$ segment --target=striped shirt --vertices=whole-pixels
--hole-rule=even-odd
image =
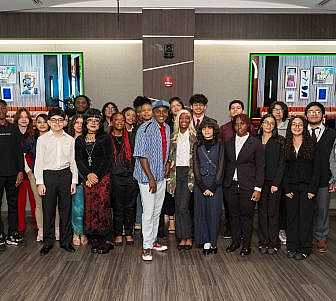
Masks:
[[[134,176],[137,181],[142,184],[148,184],[148,178],[142,168],[140,162],[140,157],[147,158],[152,173],[157,182],[164,180],[165,169],[165,165],[168,158],[163,161],[162,143],[162,139],[160,131],[160,127],[156,120],[153,119],[149,121],[142,124],[139,128],[136,134],[134,151],[133,156],[136,158],[134,172]],[[170,136],[170,130],[169,125],[165,124],[167,142],[169,142]],[[166,154],[169,154],[169,149],[170,143],[167,143],[167,147]]]

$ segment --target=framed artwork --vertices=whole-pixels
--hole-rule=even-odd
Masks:
[[[300,94],[299,98],[302,99],[308,99],[309,97],[310,78],[310,70],[306,69],[302,69],[300,72]]]
[[[295,100],[295,90],[286,90],[285,97],[286,102],[294,102]]]
[[[3,65],[0,65],[0,83],[5,84],[16,84],[17,80],[16,76],[17,72],[17,70],[16,66],[11,65],[7,66]]]
[[[285,88],[296,88],[297,86],[297,80],[298,74],[297,76],[298,70],[298,68],[296,67],[286,67],[285,72]]]
[[[328,98],[328,88],[326,87],[317,87],[316,97],[316,101],[319,102],[327,102]]]
[[[20,72],[20,94],[23,95],[39,95],[38,78],[38,72]]]
[[[13,87],[11,86],[1,86],[1,95],[2,99],[6,101],[6,102],[10,102],[14,101],[13,96]]]
[[[317,84],[332,85],[334,81],[334,67],[330,66],[316,67],[314,65],[313,70],[313,84]]]

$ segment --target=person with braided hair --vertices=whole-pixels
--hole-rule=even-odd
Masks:
[[[133,150],[133,135],[127,131],[126,126],[125,117],[121,112],[113,113],[111,120],[111,126],[112,125],[110,134],[112,142],[112,159],[110,183],[111,187],[112,187],[111,200],[113,211],[113,220],[115,236],[115,245],[120,247],[123,243],[123,228],[124,228],[126,239],[126,244],[130,245],[134,243],[133,235],[133,231],[135,220],[136,201],[139,190],[137,182],[133,176],[134,167]]]

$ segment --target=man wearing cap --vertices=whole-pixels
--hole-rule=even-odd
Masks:
[[[167,168],[167,162],[169,151],[169,145],[170,131],[169,127],[165,122],[167,118],[169,109],[169,103],[163,100],[157,100],[152,103],[153,109],[153,119],[141,125],[137,132],[135,140],[134,156],[136,160],[135,164],[134,177],[138,180],[143,208],[142,221],[143,247],[142,259],[148,261],[152,261],[152,250],[161,251],[167,250],[167,246],[161,244],[156,241],[161,210],[165,195],[166,185],[165,175]]]

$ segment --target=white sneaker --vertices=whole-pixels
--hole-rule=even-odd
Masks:
[[[279,233],[279,238],[281,242],[281,244],[286,245],[286,239],[287,239],[285,230],[280,230]]]
[[[169,248],[165,245],[163,245],[157,242],[155,244],[154,242],[152,249],[158,251],[163,252],[161,251],[165,251]]]
[[[40,242],[43,241],[43,232],[42,231],[38,231],[37,238],[36,237],[36,242]]]
[[[145,261],[152,261],[153,258],[152,255],[151,249],[144,249],[142,255],[142,259]]]
[[[141,224],[135,224],[134,229],[137,230],[141,230]]]

